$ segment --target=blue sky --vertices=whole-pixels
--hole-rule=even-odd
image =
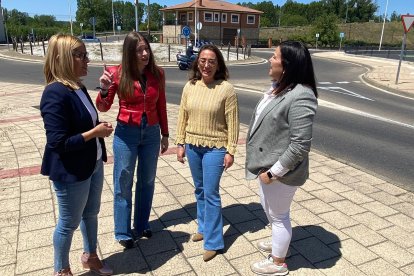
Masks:
[[[77,7],[77,0],[0,0],[2,4],[2,7],[9,9],[16,9],[22,12],[26,12],[31,16],[38,14],[54,15],[56,19],[69,21],[71,13],[74,19]],[[400,14],[414,14],[414,0],[388,0],[388,10],[387,14],[389,15],[394,11]],[[149,0],[152,2],[164,5],[170,6],[188,1],[185,0]],[[387,0],[376,0],[376,2],[379,7],[377,14],[384,15]],[[242,2],[250,2],[254,3],[264,1],[264,0],[259,1],[255,0],[248,1],[248,0],[243,1],[229,0],[227,2],[235,3]],[[273,4],[283,5],[287,0],[274,0]],[[296,0],[296,2],[303,3],[309,3],[315,0]],[[147,3],[147,0],[138,0],[141,2]],[[133,2],[133,0],[128,1]]]

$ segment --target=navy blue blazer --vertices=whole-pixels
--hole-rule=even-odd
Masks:
[[[47,141],[45,148],[41,169],[41,174],[49,176],[50,180],[64,182],[75,182],[85,180],[91,176],[95,168],[97,155],[97,144],[94,138],[86,142],[81,134],[94,128],[91,115],[81,100],[73,90],[58,82],[56,82],[46,86],[41,98],[40,107],[41,114],[43,118]],[[107,158],[105,144],[103,138],[99,138],[100,144],[102,148],[102,160],[106,162]],[[94,106],[86,88],[82,89],[92,106]]]

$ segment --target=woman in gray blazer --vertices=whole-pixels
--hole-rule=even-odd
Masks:
[[[286,41],[276,48],[273,55],[269,60],[270,66],[269,75],[272,81],[272,85],[257,105],[251,121],[246,144],[246,179],[258,178],[261,204],[272,227],[272,241],[258,241],[258,249],[270,253],[267,259],[251,264],[252,272],[263,275],[285,275],[289,273],[285,260],[292,234],[290,219],[290,206],[297,188],[304,184],[309,174],[309,155],[312,137],[312,126],[317,107],[317,89],[311,57],[307,47],[300,42],[292,41]]]

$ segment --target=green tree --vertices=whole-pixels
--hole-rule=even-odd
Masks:
[[[330,14],[326,15],[326,14],[317,18],[314,25],[313,30],[314,34],[319,33],[319,41],[325,48],[326,46],[333,47],[337,45],[338,45],[339,39],[339,29],[337,23],[338,23],[338,19],[336,15],[334,14]]]
[[[398,15],[396,11],[393,11],[390,17],[390,20],[391,22],[396,21],[401,21],[401,16],[399,13]]]

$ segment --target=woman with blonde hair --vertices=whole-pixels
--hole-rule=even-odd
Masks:
[[[99,121],[97,112],[85,87],[81,81],[81,77],[86,76],[89,59],[84,43],[79,39],[70,35],[58,34],[51,37],[49,41],[44,68],[44,74],[46,81],[46,86],[42,95],[40,106],[47,138],[41,169],[41,173],[48,176],[52,182],[57,198],[59,211],[58,222],[53,235],[54,255],[54,266],[55,276],[72,276],[69,260],[69,253],[74,231],[80,226],[83,239],[84,252],[81,257],[81,261],[84,268],[89,269],[101,275],[112,275],[112,270],[100,260],[97,254],[97,236],[98,220],[103,182],[103,162],[107,161],[106,149],[103,137],[109,136],[113,130],[111,124]]]

